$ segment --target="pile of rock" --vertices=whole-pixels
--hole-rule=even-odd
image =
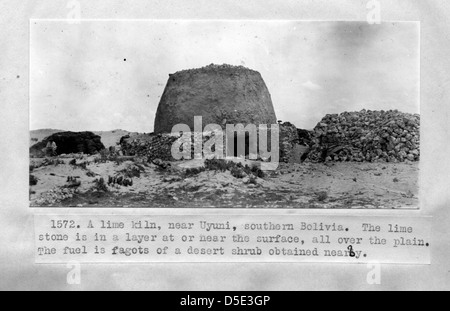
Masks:
[[[123,137],[120,142],[121,150],[122,154],[126,156],[133,156],[146,157],[149,162],[156,160],[161,161],[175,161],[172,155],[172,146],[174,142],[181,138],[181,134],[168,134],[160,133],[158,134],[153,133],[149,134],[145,134],[132,137],[128,136]],[[191,148],[191,158],[202,156],[202,152],[201,145],[199,149],[200,154],[195,154],[195,143],[199,142],[203,144],[211,137],[212,133],[201,133],[190,132]],[[182,138],[182,143],[189,143]]]
[[[120,142],[121,152],[126,156],[134,156],[147,157],[149,161],[160,159],[164,161],[174,161],[171,154],[171,150],[172,144],[179,138],[169,134],[142,134],[144,135],[132,136],[134,137],[127,136],[123,137]]]
[[[359,112],[347,112],[325,116],[314,129],[311,150],[308,157],[312,162],[333,161],[382,162],[393,162],[418,161],[420,157],[420,115],[403,113],[396,110],[384,111],[377,111],[363,110]]]
[[[301,129],[297,129],[297,131],[299,139],[299,144],[305,146],[311,146],[313,133],[312,131]]]
[[[49,191],[41,194],[38,199],[37,199],[31,203],[31,206],[51,206],[59,203],[67,199],[69,199],[73,198],[74,194],[78,192],[79,191],[75,188],[57,187]]]

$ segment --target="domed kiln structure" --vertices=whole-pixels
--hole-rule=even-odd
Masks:
[[[194,132],[194,116],[203,116],[203,127],[209,124],[218,124],[223,127],[227,124],[276,124],[277,120],[269,91],[260,73],[240,66],[220,65],[210,65],[204,68],[181,71],[170,75],[157,110],[154,129],[155,133],[170,133],[175,124],[187,124]]]

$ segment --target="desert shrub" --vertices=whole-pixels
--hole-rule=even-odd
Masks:
[[[66,188],[76,188],[81,186],[81,181],[79,181],[78,182],[77,177],[72,176],[68,176],[66,183],[67,182]]]
[[[251,167],[250,167],[247,165],[244,166],[244,171],[246,174],[255,176],[260,178],[264,178],[265,176],[265,174],[259,167],[255,165]]]
[[[189,169],[189,168],[184,171],[184,177],[186,178],[196,176],[202,172],[206,170],[206,168],[202,167],[200,168],[193,168]]]
[[[126,187],[131,186],[133,185],[133,181],[130,179],[124,179],[122,183],[122,185]]]
[[[55,166],[62,165],[66,164],[65,163],[64,161],[59,159],[54,159],[56,160],[53,160],[51,164]]]
[[[134,163],[133,166],[130,166],[120,172],[126,177],[129,178],[135,178],[133,177],[139,178],[141,177],[141,173],[144,172],[145,172],[145,168],[143,165],[136,163]]]
[[[77,160],[76,159],[72,159],[69,163],[69,165],[70,165],[81,168],[81,169],[86,170],[87,170],[87,166],[88,164],[87,162],[83,162],[79,164],[77,164]]]
[[[108,176],[108,185],[116,185],[128,187],[129,186],[133,186],[133,180],[131,179],[126,178],[123,176],[117,176],[111,177],[113,176]]]
[[[108,188],[103,178],[99,178],[101,179],[96,179],[94,182],[94,191],[101,192],[108,192]]]
[[[241,179],[245,177],[245,173],[242,168],[239,167],[235,167],[231,169],[231,174],[236,178]]]
[[[124,159],[123,159],[119,157],[119,154],[115,148],[116,147],[111,147],[108,149],[102,149],[97,153],[101,156],[95,158],[94,161],[97,165],[99,163],[114,162],[118,165],[122,164],[124,162],[128,160]]]
[[[227,161],[219,159],[206,159],[205,162],[205,167],[207,170],[216,171],[226,171],[227,169],[228,164]]]
[[[241,178],[245,177],[245,174],[255,176],[260,178],[264,178],[265,174],[259,167],[255,165],[251,167],[247,165],[244,166],[242,163],[236,163],[232,161],[226,161],[222,159],[214,159],[210,160],[205,160],[205,170],[219,171],[223,172],[229,170],[231,174],[237,178]]]
[[[118,156],[112,156],[110,159],[110,161],[115,162],[118,166],[127,161],[129,160],[122,158]]]
[[[254,176],[250,176],[249,180],[249,184],[252,184],[257,185],[257,178]]]
[[[94,163],[96,164],[105,163],[109,160],[106,158],[100,157],[96,157],[95,159],[94,157]]]
[[[141,175],[141,169],[133,166],[134,167],[130,167],[121,171],[125,176],[125,177],[130,178],[135,178],[133,177],[139,178]]]
[[[328,193],[324,191],[320,192],[317,195],[317,200],[321,202],[325,201],[328,197]]]
[[[29,182],[30,186],[33,186],[37,185],[38,181],[38,180],[35,176],[30,174]]]
[[[145,171],[146,167],[146,164],[144,163],[138,163],[134,162],[136,167],[138,167],[141,171]]]
[[[34,171],[35,167],[34,165],[30,165],[29,167],[29,171],[30,173]]]
[[[257,166],[253,166],[250,170],[251,173],[257,177],[262,178],[266,177],[265,176],[264,172],[258,167]]]
[[[262,178],[264,178],[266,176],[264,172],[264,170],[263,172],[260,168],[257,172],[257,177]]]
[[[107,160],[110,154],[108,149],[101,149],[99,153],[102,160]]]
[[[62,160],[56,159],[45,159],[43,163],[42,162],[42,166],[52,166],[50,165],[56,166],[61,165],[66,163]]]

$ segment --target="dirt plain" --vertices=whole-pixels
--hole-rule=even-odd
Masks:
[[[354,162],[281,164],[277,170],[266,172],[264,178],[256,178],[249,182],[249,177],[237,178],[228,171],[204,171],[192,176],[187,176],[183,173],[186,169],[203,167],[203,160],[197,160],[174,162],[166,169],[138,158],[123,159],[119,161],[101,160],[99,156],[70,155],[51,158],[30,158],[30,174],[35,182],[30,184],[30,206],[35,207],[82,207],[191,208],[244,208],[362,209],[415,209],[419,207],[418,192],[419,162],[391,163],[362,163]],[[114,175],[128,177],[133,185],[123,186],[108,183]],[[255,164],[247,160],[231,159],[250,165]],[[100,178],[104,183],[104,187],[99,186]]]

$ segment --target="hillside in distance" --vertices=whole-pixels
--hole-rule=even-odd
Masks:
[[[107,149],[112,146],[116,146],[122,137],[128,135],[135,135],[139,134],[120,129],[109,131],[93,131],[93,133],[100,136],[102,142]],[[46,138],[56,133],[65,132],[65,130],[49,129],[41,129],[35,130],[30,131],[30,147],[40,142]]]

